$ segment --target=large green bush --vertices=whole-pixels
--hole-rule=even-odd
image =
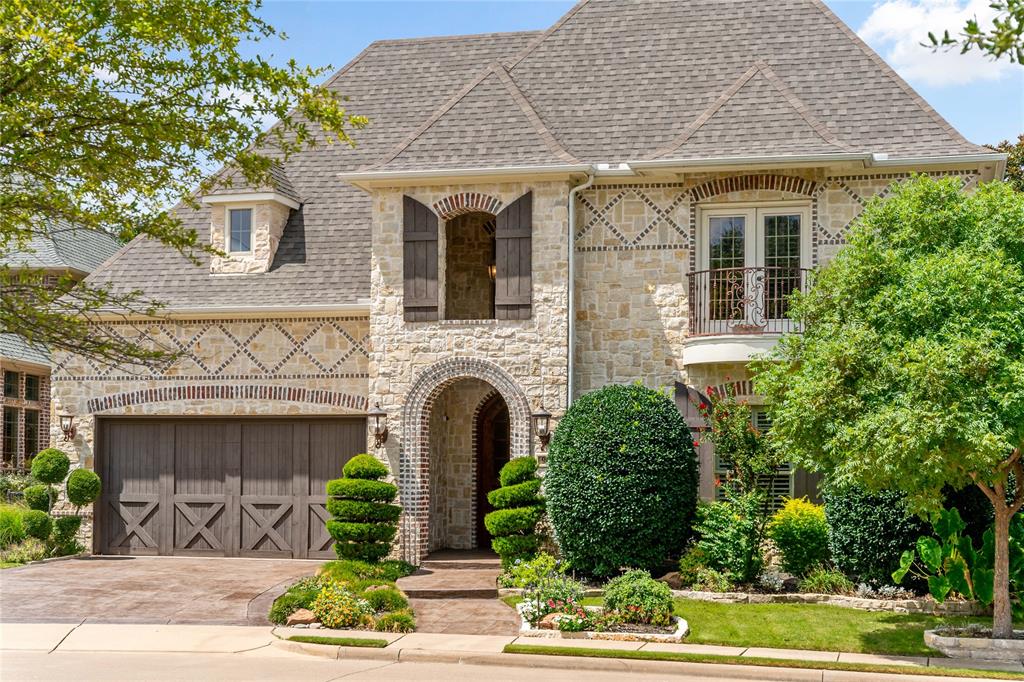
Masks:
[[[824,492],[825,512],[829,527],[829,544],[832,561],[838,569],[856,581],[888,585],[893,584],[892,573],[899,567],[901,554],[914,546],[919,536],[928,533],[928,526],[917,517],[910,514],[904,496],[895,490],[870,493],[859,487],[848,486],[841,488],[827,487]]]
[[[91,470],[79,468],[71,472],[67,480],[66,489],[69,502],[77,507],[81,507],[91,504],[99,497],[101,490],[101,481],[98,475]]]
[[[485,527],[492,537],[492,548],[501,558],[503,566],[507,569],[517,560],[528,560],[539,551],[540,541],[536,528],[544,514],[543,501],[540,496],[541,481],[536,477],[537,461],[531,457],[520,457],[509,460],[498,474],[501,487],[488,493],[488,501],[495,509],[484,517]]]
[[[823,506],[813,504],[805,498],[788,499],[783,507],[776,512],[769,523],[768,534],[781,554],[782,569],[796,576],[804,576],[813,569],[826,563],[828,559],[828,527]]]
[[[697,500],[697,462],[690,433],[673,400],[664,393],[638,385],[605,387],[577,398],[559,423],[552,440],[545,483],[547,507],[560,549],[575,570],[594,576],[614,575],[621,567],[659,568],[667,558],[680,552],[689,537]]]
[[[49,448],[40,452],[32,459],[31,474],[34,479],[45,484],[55,485],[63,482],[70,469],[70,461],[66,453],[54,448]]]
[[[380,462],[368,454],[360,454],[348,461],[343,469],[343,478],[329,481],[326,487],[328,496],[327,509],[333,518],[326,523],[326,529],[335,541],[335,552],[339,558],[374,562],[381,561],[390,551],[392,541],[397,531],[397,523],[402,508],[390,503],[397,495],[396,485],[377,480],[389,474],[387,468]]]

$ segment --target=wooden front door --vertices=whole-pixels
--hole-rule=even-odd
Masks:
[[[96,549],[99,553],[262,557],[333,558],[330,539],[326,532],[326,481],[340,476],[344,462],[365,449],[365,418],[285,419],[201,419],[101,418],[97,444],[96,468],[103,481],[103,494],[96,506]]]
[[[476,544],[478,548],[491,548],[491,537],[483,523],[484,516],[493,509],[487,499],[487,494],[500,486],[499,475],[501,469],[510,459],[510,418],[507,406],[501,395],[494,395],[480,410],[477,423],[476,464]]]

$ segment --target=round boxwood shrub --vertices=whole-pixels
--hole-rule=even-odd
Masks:
[[[551,443],[545,485],[547,508],[561,552],[575,570],[591,576],[611,576],[624,567],[659,569],[667,558],[680,552],[689,538],[697,501],[697,462],[691,435],[673,400],[665,394],[636,384],[629,386],[608,386],[577,398],[559,423]]]
[[[70,469],[70,460],[64,452],[54,448],[49,448],[40,452],[33,458],[31,466],[31,475],[35,480],[45,484],[58,484],[63,482]]]
[[[49,511],[56,497],[56,491],[48,485],[38,484],[26,487],[23,493],[23,498],[26,504],[30,509],[45,512]]]
[[[884,491],[871,493],[857,486],[829,487],[824,490],[825,513],[829,528],[829,544],[833,565],[856,582],[892,585],[891,573],[899,566],[900,555],[906,550],[913,548],[919,536],[931,534],[927,524],[916,516],[910,514],[903,494],[897,491]]]
[[[805,498],[795,498],[786,501],[785,505],[774,514],[768,525],[768,534],[780,552],[782,569],[795,576],[805,576],[813,569],[825,564],[828,559],[829,532],[823,506],[813,504]]]
[[[25,535],[44,541],[50,538],[53,526],[52,518],[44,511],[33,509],[28,509],[22,515],[22,522],[24,529]]]
[[[397,523],[402,508],[390,503],[398,495],[396,485],[378,480],[388,475],[388,469],[380,462],[368,454],[361,454],[352,458],[343,468],[343,478],[329,481],[326,487],[328,496],[327,509],[333,518],[326,523],[326,529],[335,541],[334,549],[339,559],[352,559],[369,562],[381,561],[390,551],[392,541],[397,531]]]
[[[604,602],[607,609],[620,615],[626,622],[639,623],[650,623],[658,625],[667,625],[670,621],[673,610],[673,596],[671,590],[667,584],[653,579],[650,574],[642,570],[633,570],[611,580],[606,586]]]
[[[501,558],[503,566],[507,568],[518,559],[527,560],[537,553],[541,540],[535,530],[544,513],[543,500],[539,497],[541,482],[536,475],[538,463],[533,457],[520,457],[512,459],[502,467],[498,477],[501,487],[488,493],[488,502],[496,509],[484,516],[484,525],[492,537],[492,548]]]
[[[101,490],[101,481],[98,475],[93,471],[81,468],[72,471],[67,480],[66,489],[69,502],[77,507],[85,506],[91,504],[99,497]]]

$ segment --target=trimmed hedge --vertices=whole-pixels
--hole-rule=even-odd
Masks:
[[[27,487],[23,492],[23,498],[27,506],[31,509],[48,513],[53,503],[56,499],[56,491],[50,486],[41,484],[37,484]]]
[[[829,546],[834,566],[855,581],[892,585],[892,572],[898,568],[901,554],[906,550],[915,547],[919,536],[931,534],[931,529],[925,522],[909,513],[904,495],[897,491],[870,493],[858,487],[849,486],[842,488],[826,488],[823,494],[826,518],[829,526]]]
[[[490,504],[496,509],[507,509],[513,507],[535,505],[539,497],[542,482],[538,478],[521,483],[499,488],[488,493],[487,497]]]
[[[519,457],[510,460],[502,469],[499,473],[499,480],[500,484],[503,488],[512,486],[535,479],[538,463],[536,459],[531,457]]]
[[[101,492],[101,481],[98,475],[93,471],[79,468],[72,471],[67,480],[66,489],[69,501],[77,507],[82,507],[93,503],[99,496]]]
[[[390,542],[394,537],[398,528],[392,523],[356,523],[339,521],[332,519],[326,523],[327,530],[333,539],[342,542]]]
[[[382,522],[389,523],[397,521],[402,509],[396,505],[334,498],[332,497],[327,500],[327,511],[337,519],[342,520],[361,523],[367,523]]]
[[[343,478],[348,479],[377,480],[385,477],[390,473],[385,465],[369,454],[359,454],[348,461],[343,468]]]
[[[698,472],[692,437],[674,401],[667,394],[638,385],[613,385],[579,396],[560,421],[551,442],[545,484],[548,512],[562,553],[574,569],[588,576],[601,577],[615,575],[623,567],[659,570],[670,556],[678,556],[689,538],[696,511]]]
[[[397,522],[401,513],[401,507],[388,503],[395,499],[398,491],[395,485],[378,480],[388,475],[388,468],[369,454],[360,454],[349,460],[343,468],[343,478],[329,481],[326,486],[327,496],[327,509],[333,518],[326,523],[326,529],[335,541],[334,548],[338,558],[374,562],[378,562],[390,553],[392,540],[397,532]]]
[[[70,460],[64,452],[54,448],[48,448],[36,454],[32,461],[31,468],[31,474],[34,479],[45,484],[58,484],[64,481],[70,469]]]
[[[29,509],[22,513],[22,523],[24,530],[26,536],[35,538],[42,541],[48,540],[51,534],[53,527],[53,520],[46,512],[34,509]]]
[[[492,548],[501,557],[502,565],[506,568],[518,559],[528,559],[535,555],[540,545],[540,539],[536,532],[537,525],[544,516],[545,510],[540,494],[541,482],[536,475],[538,465],[537,460],[531,457],[520,457],[512,459],[502,467],[498,477],[502,487],[488,493],[488,501],[495,509],[484,517],[485,528],[492,537]]]
[[[327,485],[327,495],[341,497],[346,499],[376,502],[392,502],[397,495],[397,489],[394,485],[381,481],[357,479],[342,479],[330,480]]]

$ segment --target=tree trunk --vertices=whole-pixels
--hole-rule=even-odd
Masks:
[[[1009,587],[1009,526],[1011,514],[1008,506],[1004,503],[995,506],[995,529],[993,603],[993,638],[1011,638],[1013,633],[1012,613],[1011,609]]]

